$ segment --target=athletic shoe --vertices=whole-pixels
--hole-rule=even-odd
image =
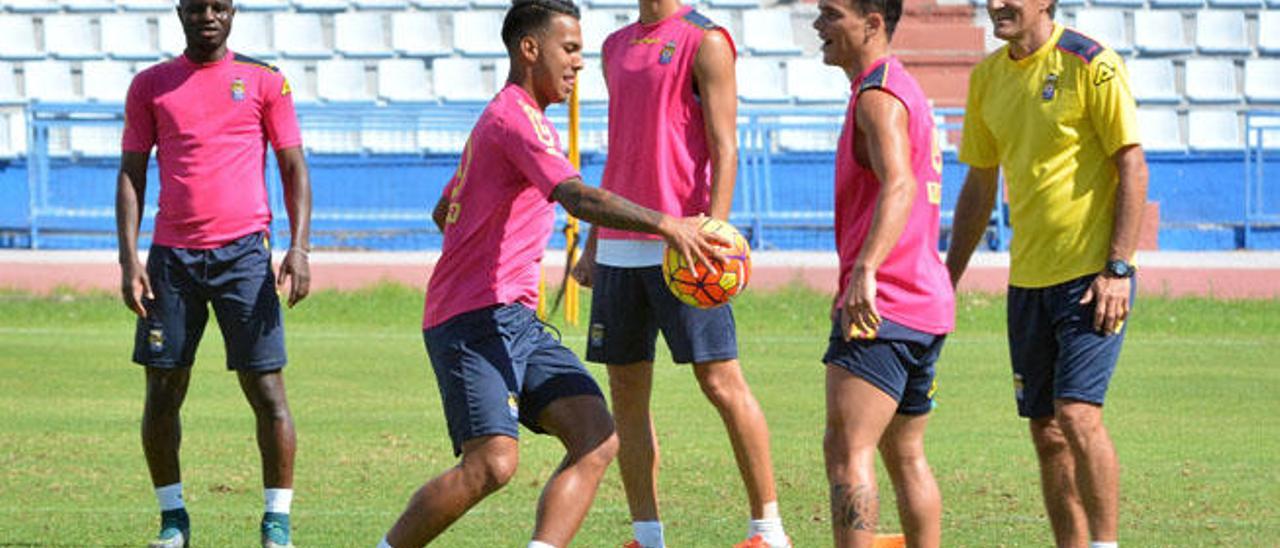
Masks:
[[[644,548],[639,541],[634,539],[624,544],[622,548]]]
[[[187,548],[190,544],[190,526],[188,514],[184,508],[180,508],[161,512],[161,522],[160,531],[156,538],[149,543],[149,548]]]
[[[261,544],[262,548],[292,548],[289,514],[268,512],[264,514],[261,525]]]
[[[735,544],[733,548],[772,548],[770,544],[764,540],[762,535],[757,534],[740,543]],[[791,542],[788,536],[787,543],[787,548],[791,548]]]

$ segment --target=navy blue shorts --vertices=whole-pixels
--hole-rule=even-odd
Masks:
[[[1032,289],[1009,286],[1007,305],[1007,325],[1016,401],[1019,415],[1028,418],[1042,418],[1054,415],[1054,400],[1064,399],[1103,404],[1110,379],[1115,369],[1127,327],[1122,326],[1119,334],[1107,335],[1093,329],[1094,303],[1082,305],[1078,303],[1093,282],[1093,274],[1052,286]],[[1137,282],[1135,277],[1131,285],[1130,303],[1132,307],[1136,293]]]
[[[839,318],[833,318],[828,348],[823,358],[823,363],[844,369],[875,386],[899,403],[897,414],[920,415],[928,413],[933,407],[933,397],[936,391],[935,366],[946,336],[924,333],[884,319],[875,339],[859,339],[843,340]]]
[[[657,334],[660,328],[675,363],[698,363],[737,358],[736,330],[731,305],[702,309],[682,303],[670,291],[664,282],[660,266],[628,268],[597,265],[593,279],[592,304],[587,359],[593,362],[617,365],[654,360]]]
[[[538,423],[540,413],[556,399],[584,395],[604,397],[594,379],[574,354],[546,331],[534,312],[522,304],[492,306],[460,314],[423,332],[424,341],[437,381],[455,454],[460,456],[463,442],[480,436],[501,435],[518,438],[518,421],[536,433],[546,432]]]
[[[250,371],[270,371],[283,368],[286,363],[283,317],[274,284],[269,243],[264,233],[252,233],[216,249],[187,249],[152,245],[146,266],[155,299],[142,301],[148,316],[137,321],[133,359],[137,364],[159,368],[184,368],[191,367],[208,319],[208,307],[211,303],[225,343],[226,366],[229,370]]]

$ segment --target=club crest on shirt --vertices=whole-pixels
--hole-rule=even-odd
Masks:
[[[234,101],[243,101],[245,98],[245,85],[242,79],[236,77],[231,84],[231,96]]]
[[[1058,81],[1058,74],[1049,73],[1046,77],[1042,90],[1041,97],[1043,101],[1049,101],[1053,99],[1056,93],[1056,88]]]
[[[162,329],[154,328],[149,331],[148,336],[148,345],[151,351],[157,353],[161,352],[164,347],[164,334]]]
[[[594,323],[590,326],[589,337],[589,345],[593,347],[599,347],[603,345],[605,332],[605,326],[601,323]]]
[[[518,419],[519,415],[518,398],[514,392],[509,392],[508,397],[509,416],[513,419]]]
[[[665,65],[671,63],[676,50],[676,42],[673,40],[667,43],[660,52],[659,60],[659,64]]]

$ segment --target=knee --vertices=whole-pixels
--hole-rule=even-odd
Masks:
[[[717,407],[725,407],[739,401],[742,401],[747,391],[746,384],[735,364],[731,367],[709,367],[704,370],[700,369],[697,378],[700,387],[705,396]]]
[[[1069,452],[1070,447],[1064,432],[1055,419],[1032,419],[1031,424],[1032,439],[1038,456],[1043,460]]]
[[[616,433],[610,431],[607,435],[600,439],[592,446],[586,449],[582,454],[580,461],[593,467],[602,470],[606,469],[613,461],[616,457],[619,449],[619,441]]]
[[[1066,439],[1076,441],[1088,440],[1101,429],[1101,413],[1100,408],[1092,404],[1080,403],[1072,403],[1059,406],[1055,413],[1055,417]]]
[[[468,486],[479,493],[488,494],[494,492],[506,485],[513,477],[518,466],[518,453],[511,451],[491,451],[473,455],[465,455],[461,464]]]

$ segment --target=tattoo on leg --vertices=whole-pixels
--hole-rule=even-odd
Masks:
[[[832,517],[834,525],[839,528],[857,530],[874,531],[876,527],[878,499],[876,490],[870,485],[859,484],[851,486],[847,484],[833,484],[830,496]]]

